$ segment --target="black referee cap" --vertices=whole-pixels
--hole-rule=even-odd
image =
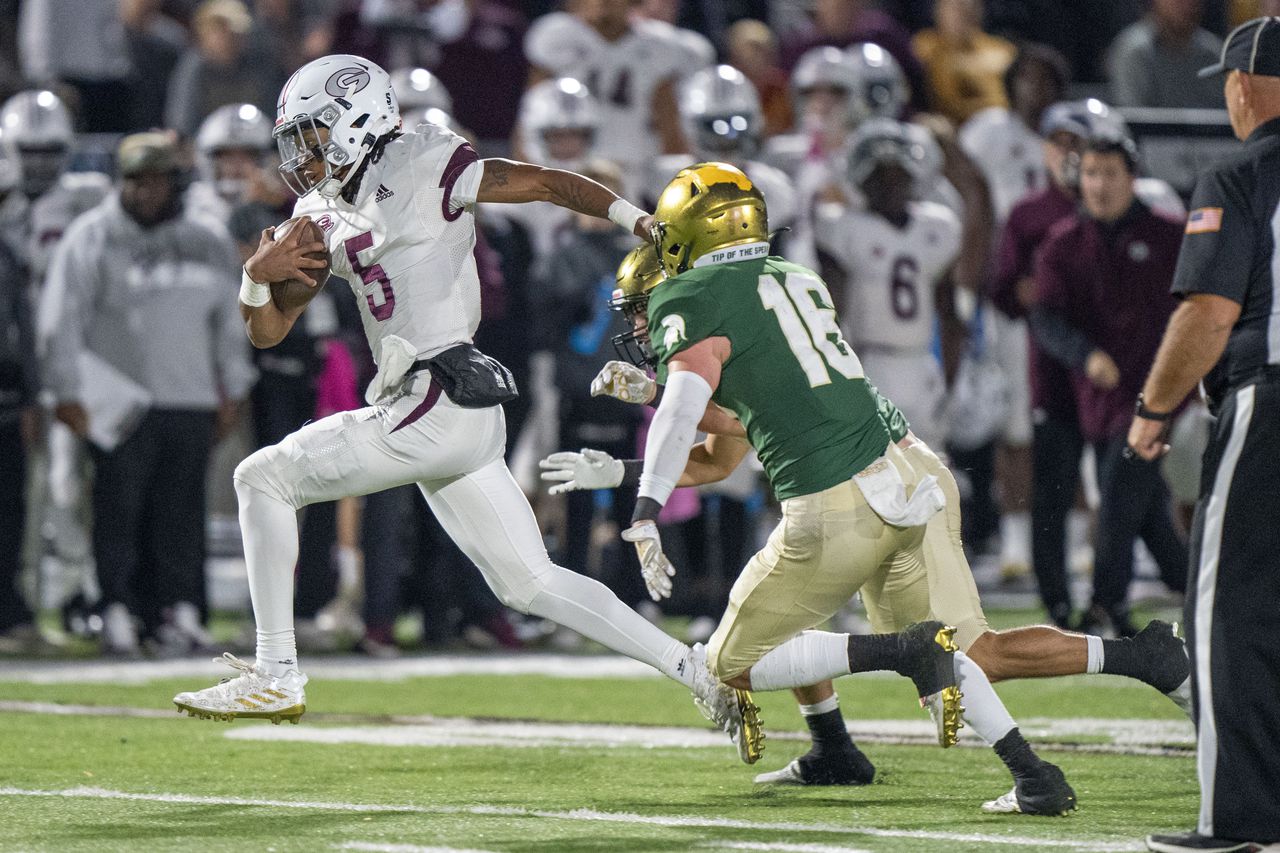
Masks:
[[[1280,77],[1280,17],[1269,16],[1252,19],[1236,27],[1225,40],[1219,62],[1199,70],[1199,76],[1203,78],[1237,69],[1246,73]]]

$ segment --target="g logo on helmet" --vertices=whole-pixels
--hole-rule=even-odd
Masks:
[[[325,90],[332,97],[346,97],[359,92],[369,85],[371,77],[367,69],[356,66],[350,66],[334,72],[326,81]]]

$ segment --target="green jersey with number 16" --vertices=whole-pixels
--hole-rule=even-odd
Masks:
[[[696,267],[659,284],[650,294],[647,324],[652,345],[659,358],[659,381],[665,382],[669,362],[681,351],[707,338],[725,336],[732,347],[712,401],[738,415],[779,500],[820,492],[853,476],[883,454],[891,438],[878,409],[879,400],[852,348],[842,339],[829,291],[817,273],[778,257],[763,257],[764,244],[711,253]],[[715,263],[722,257],[741,257],[755,249],[762,254],[754,259]]]

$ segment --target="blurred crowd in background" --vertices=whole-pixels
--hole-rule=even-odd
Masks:
[[[295,68],[326,53],[358,53],[391,71],[406,129],[430,121],[464,134],[480,152],[581,171],[647,207],[679,167],[710,158],[740,165],[765,194],[776,252],[822,271],[841,307],[845,335],[921,437],[948,454],[964,490],[965,542],[983,585],[1038,592],[1047,618],[1062,626],[1125,634],[1135,550],[1176,595],[1185,569],[1185,506],[1195,498],[1196,442],[1207,416],[1194,404],[1181,415],[1177,452],[1162,469],[1136,470],[1120,459],[1124,426],[1172,305],[1167,292],[1194,170],[1230,139],[1220,81],[1198,79],[1235,23],[1280,9],[1266,0],[283,0],[0,0],[0,653],[52,651],[78,633],[110,655],[179,655],[212,647],[210,612],[247,610],[229,471],[241,458],[317,417],[358,406],[374,369],[347,286],[333,280],[279,347],[251,350],[235,307],[240,266],[267,227],[289,218],[295,198],[279,179],[272,130],[277,93]],[[736,574],[769,522],[774,502],[750,464],[716,487],[678,491],[663,513],[663,541],[678,570],[675,596],[660,609],[647,600],[633,553],[617,540],[635,497],[620,491],[547,496],[536,461],[556,449],[600,448],[622,459],[640,455],[648,410],[588,394],[623,322],[607,308],[617,264],[636,241],[610,224],[539,204],[478,208],[476,257],[484,294],[477,345],[512,368],[523,394],[507,408],[509,463],[535,504],[554,559],[592,572],[651,617],[684,615],[691,640],[708,637]],[[304,509],[297,589],[300,645],[394,656],[404,645],[573,646],[577,639],[505,611],[409,487]],[[35,615],[59,612],[64,633]]]

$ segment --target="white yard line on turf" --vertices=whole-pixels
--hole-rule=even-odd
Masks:
[[[483,746],[582,748],[642,747],[647,748],[722,748],[724,735],[711,729],[506,720],[479,720],[463,717],[439,717],[428,715],[370,715],[314,713],[305,718],[309,722],[340,725],[285,727],[254,726],[228,729],[225,735],[231,739],[415,747]],[[1184,755],[1194,746],[1194,730],[1189,722],[1174,720],[1082,718],[1030,718],[1021,722],[1021,730],[1039,744],[1083,752],[1158,755]],[[934,744],[937,730],[929,720],[851,720],[847,726],[855,741],[883,744]],[[177,717],[176,709],[80,705],[0,699],[0,712],[30,713],[63,716],[102,716],[156,719]],[[961,730],[961,746],[983,747],[979,737],[968,728]],[[805,741],[809,736],[798,732],[770,733],[775,740]],[[1071,743],[1072,737],[1109,737],[1110,743]]]
[[[699,844],[699,848],[762,851],[779,851],[779,853],[873,853],[863,848],[853,848],[820,844],[771,843],[763,842],[722,841],[710,841]]]
[[[354,803],[203,796],[167,793],[136,793],[86,787],[57,790],[46,790],[0,787],[0,797],[28,797],[113,800],[191,805],[222,805],[244,807],[261,807],[338,812],[531,817],[573,822],[606,823],[655,826],[671,828],[732,829],[766,832],[807,832],[837,835],[913,839],[984,844],[1123,853],[1145,849],[1140,842],[1117,842],[976,833],[958,833],[924,830],[906,830],[810,823],[749,821],[741,819],[670,815],[646,815],[579,809],[568,811],[531,809],[505,806],[426,806],[409,804]]]
[[[457,848],[442,846],[424,846],[404,844],[398,844],[359,842],[352,841],[334,845],[334,849],[361,851],[367,851],[371,853],[494,853],[494,851],[488,851],[470,848]]]

